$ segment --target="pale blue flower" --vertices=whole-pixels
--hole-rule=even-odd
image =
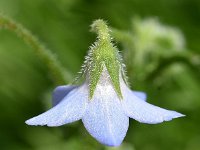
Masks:
[[[122,142],[128,129],[129,123],[129,117],[134,119],[142,123],[154,124],[173,119],[173,118],[182,117],[183,115],[177,112],[164,109],[150,104],[146,102],[146,94],[141,92],[131,91],[125,83],[126,79],[121,58],[116,47],[113,46],[108,27],[103,20],[97,20],[92,24],[92,29],[98,33],[98,39],[94,46],[90,50],[86,59],[83,70],[86,80],[81,86],[60,86],[55,89],[53,93],[53,108],[44,113],[30,119],[25,122],[29,125],[36,125],[59,126],[76,121],[81,119],[88,132],[98,141],[103,144],[110,146],[119,146]]]
[[[168,121],[175,118],[184,116],[177,112],[164,109],[150,104],[146,102],[146,94],[141,92],[131,91],[126,85],[122,78],[120,78],[120,84],[123,97],[124,99],[120,100],[114,89],[112,84],[108,73],[106,69],[103,70],[92,99],[91,100],[88,98],[89,92],[89,88],[87,80],[82,86],[59,86],[54,90],[53,95],[53,108],[44,113],[37,116],[26,121],[27,125],[45,125],[53,127],[54,126],[59,126],[76,121],[81,119],[85,127],[90,134],[97,140],[101,143],[110,146],[116,146],[120,145],[124,138],[128,129],[129,123],[129,117],[134,119],[142,123],[154,124],[163,122],[164,121]]]

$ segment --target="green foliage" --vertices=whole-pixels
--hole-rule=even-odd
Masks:
[[[169,1],[165,0],[157,0],[153,2],[146,0],[118,0],[114,1],[106,0],[83,1],[79,0],[63,0],[59,1],[53,0],[36,0],[32,1],[22,0],[0,0],[0,11],[16,20],[17,24],[13,21],[4,16],[1,16],[0,24],[4,29],[0,29],[0,84],[0,150],[7,150],[16,149],[23,150],[30,149],[39,150],[52,149],[81,150],[86,149],[105,150],[110,149],[129,150],[179,150],[198,150],[200,146],[200,132],[199,128],[200,120],[198,116],[200,112],[200,97],[199,93],[200,87],[200,50],[199,39],[200,31],[199,27],[200,9],[200,2],[197,0]],[[135,90],[142,90],[148,93],[148,101],[156,105],[175,110],[187,115],[184,118],[157,125],[151,125],[141,124],[131,120],[128,133],[122,146],[115,148],[111,148],[105,147],[99,144],[86,132],[81,123],[76,123],[62,127],[57,128],[37,127],[28,127],[23,121],[46,110],[50,107],[51,93],[55,85],[69,83],[71,78],[78,72],[88,48],[89,44],[93,42],[94,36],[88,32],[88,28],[92,21],[101,18],[107,20],[112,30],[111,34],[116,44],[120,49],[126,63],[129,81]],[[52,49],[50,50],[41,45],[41,41],[48,47]]]

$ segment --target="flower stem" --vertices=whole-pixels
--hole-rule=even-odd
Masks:
[[[109,34],[110,30],[107,25],[103,20],[99,19],[97,20],[95,20],[91,26],[91,31],[95,32],[96,33],[97,33],[99,39],[102,40],[109,40],[109,41],[111,40],[110,33]]]
[[[8,17],[5,16],[0,14],[0,28],[6,29],[12,32],[13,32],[19,37],[34,50],[34,52],[37,56],[47,67],[49,72],[50,72],[52,80],[53,80],[56,85],[60,84],[64,84],[68,82],[71,78],[71,76],[68,72],[64,71],[63,67],[61,65],[56,58],[54,54],[42,44],[39,41],[29,30],[25,29],[22,25],[17,23]]]

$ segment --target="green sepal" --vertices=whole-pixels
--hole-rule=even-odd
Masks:
[[[88,66],[87,71],[88,76],[89,74],[89,86],[90,90],[89,91],[89,96],[91,100],[93,96],[103,70],[105,66],[107,70],[110,77],[111,82],[119,98],[122,99],[122,95],[120,87],[120,81],[119,77],[121,72],[120,70],[122,69],[118,51],[116,47],[115,48],[113,44],[109,33],[110,31],[107,26],[105,22],[102,20],[95,20],[91,27],[93,31],[97,32],[98,36],[98,39],[96,43],[92,46],[90,50],[87,58],[88,58],[86,66]]]
[[[114,88],[116,92],[120,99],[122,99],[122,95],[121,93],[119,77],[120,71],[120,61],[118,57],[118,52],[117,50],[110,41],[99,41],[98,44],[91,49],[91,63],[92,61],[89,71],[90,82],[89,80],[90,86],[90,99],[91,99],[93,95],[97,85],[100,78],[100,76],[103,70],[103,67],[106,67],[107,70]]]
[[[90,78],[89,85],[90,91],[89,95],[90,99],[92,99],[94,92],[96,88],[98,82],[100,78],[100,76],[103,70],[103,65],[100,64],[102,63],[96,63],[98,64],[94,64],[96,65],[92,67],[94,68],[90,71],[90,76],[89,80]]]
[[[106,67],[108,72],[110,76],[110,78],[116,92],[120,99],[124,98],[123,97],[121,92],[120,83],[119,77],[120,71],[119,73],[120,67],[120,63],[118,59],[117,59],[115,55],[115,58],[111,59],[106,59],[105,62]]]

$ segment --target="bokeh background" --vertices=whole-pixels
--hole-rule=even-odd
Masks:
[[[39,114],[51,107],[51,92],[56,86],[51,77],[48,69],[41,59],[35,55],[34,50],[14,33],[10,31],[2,29],[0,31],[0,150],[80,150],[84,149],[95,150],[108,150],[112,149],[123,150],[200,150],[200,144],[200,70],[199,66],[200,46],[200,0],[194,0],[114,0],[28,0],[0,0],[0,12],[14,19],[32,32],[45,46],[51,50],[67,71],[74,77],[79,70],[86,54],[89,46],[95,41],[96,35],[89,32],[92,21],[101,18],[106,20],[113,29],[113,35],[116,40],[116,44],[122,52],[127,68],[127,72],[132,89],[145,91],[148,95],[148,101],[158,106],[178,111],[186,115],[185,118],[176,119],[170,122],[154,125],[141,124],[131,119],[129,130],[122,146],[117,148],[112,148],[106,147],[96,142],[87,132],[82,125],[81,121],[60,127],[55,128],[27,126],[24,121],[31,117]]]

